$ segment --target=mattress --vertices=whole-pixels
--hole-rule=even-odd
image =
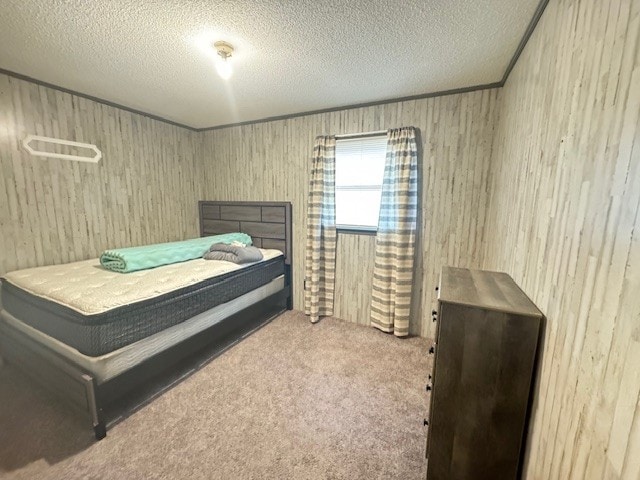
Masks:
[[[32,327],[64,343],[86,355],[99,356],[118,349],[178,324],[218,305],[225,303],[265,284],[284,273],[284,258],[279,250],[263,250],[264,260],[251,264],[239,265],[228,262],[199,259],[126,274],[107,271],[100,266],[98,259],[62,265],[33,268],[7,273],[2,283],[2,308]]]
[[[187,320],[148,337],[101,356],[94,357],[85,355],[64,343],[51,337],[32,327],[4,310],[0,311],[0,321],[33,339],[76,364],[93,375],[100,384],[128,370],[159,353],[216,324],[228,317],[278,292],[285,287],[284,276],[280,276],[267,284],[225,303],[208,310]]]

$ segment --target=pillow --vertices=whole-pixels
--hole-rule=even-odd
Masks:
[[[263,258],[262,252],[257,248],[252,246],[244,247],[218,243],[212,245],[209,252],[208,252],[202,257],[207,260],[219,260],[232,262],[238,264],[256,262],[262,260]]]

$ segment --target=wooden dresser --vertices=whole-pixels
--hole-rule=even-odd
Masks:
[[[540,333],[543,315],[508,275],[503,273],[444,267],[441,273],[439,289],[438,310],[433,312],[437,327],[436,342],[428,352],[435,356],[434,369],[428,381],[427,390],[431,394],[429,418],[424,421],[428,426],[427,456],[428,460],[427,480],[501,479],[505,480],[518,478]]]

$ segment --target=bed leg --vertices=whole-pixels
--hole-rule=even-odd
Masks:
[[[286,298],[286,310],[293,310],[293,295],[292,268],[290,264],[285,266],[285,284],[288,288],[288,294]],[[304,283],[306,288],[306,279]]]
[[[81,376],[84,382],[86,391],[87,405],[91,418],[94,432],[96,440],[100,440],[106,437],[106,424],[104,420],[102,410],[98,404],[98,399],[96,391],[96,383],[94,378],[89,375],[85,374]]]
[[[96,440],[100,440],[106,437],[106,425],[103,420],[93,427],[94,433]]]

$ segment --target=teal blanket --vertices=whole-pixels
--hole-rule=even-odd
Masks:
[[[122,273],[127,273],[190,260],[202,257],[209,249],[212,244],[217,243],[231,244],[236,241],[251,246],[252,241],[250,236],[243,233],[230,233],[181,241],[110,250],[104,251],[100,257],[100,264],[106,269]]]

